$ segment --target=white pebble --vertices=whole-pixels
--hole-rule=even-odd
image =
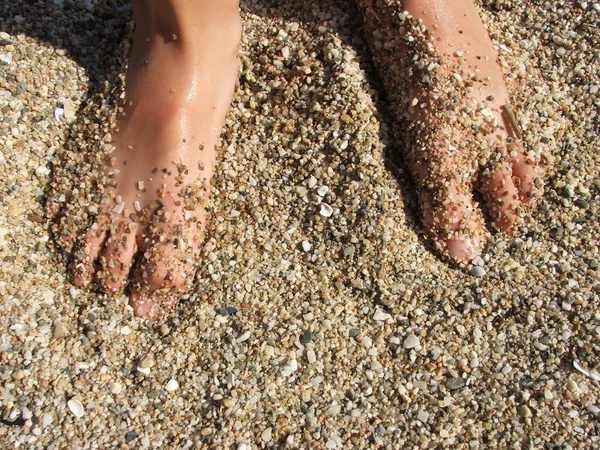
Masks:
[[[392,316],[381,309],[378,309],[375,313],[373,317],[374,320],[377,321],[385,321],[392,318]]]
[[[237,343],[241,343],[247,340],[248,340],[251,335],[251,333],[250,331],[246,331],[237,338],[236,341]]]
[[[482,267],[478,266],[473,266],[471,270],[470,271],[471,275],[478,277],[482,277],[487,274],[486,273],[486,272]]]
[[[261,433],[261,440],[266,443],[270,442],[272,437],[272,428],[270,427],[266,429]]]
[[[306,240],[303,240],[301,244],[303,249],[305,252],[309,252],[310,251],[312,247],[310,243]]]
[[[318,188],[317,192],[320,197],[324,197],[329,191],[329,187],[324,185]]]
[[[406,349],[410,349],[419,346],[420,344],[418,337],[413,334],[410,334],[405,340],[402,346]]]
[[[120,331],[121,334],[124,335],[128,335],[132,332],[131,331],[130,327],[126,326],[123,326]]]
[[[288,376],[292,375],[293,373],[297,371],[298,367],[297,361],[295,359],[288,361],[284,366],[281,372],[283,376],[287,377]]]
[[[179,383],[174,379],[170,379],[166,386],[165,385],[165,390],[169,392],[172,392],[178,389],[179,387]]]

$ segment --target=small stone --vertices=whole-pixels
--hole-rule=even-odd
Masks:
[[[301,244],[304,251],[305,252],[309,252],[311,249],[311,245],[307,240],[303,240]]]
[[[117,382],[116,382],[112,384],[110,389],[112,394],[117,395],[121,393],[123,388],[121,384]]]
[[[462,388],[465,384],[464,380],[462,378],[452,377],[446,381],[446,387],[451,390],[456,390]]]
[[[391,319],[392,317],[391,315],[381,309],[377,309],[377,310],[374,315],[373,318],[375,321],[385,321]]]
[[[532,416],[532,413],[530,409],[527,405],[523,405],[519,407],[518,411],[520,416],[526,418],[528,418]]]
[[[137,437],[136,433],[134,431],[130,431],[126,433],[125,437],[125,441],[128,442],[135,440]]]
[[[272,428],[270,427],[266,429],[261,433],[261,440],[266,443],[270,442],[272,438]]]
[[[404,340],[403,347],[406,349],[411,349],[420,345],[420,342],[417,336],[413,334],[411,334],[407,336],[408,337]]]
[[[60,319],[56,320],[54,324],[53,337],[56,339],[61,338],[67,335],[69,333],[68,332],[65,326],[62,322]]]
[[[305,330],[300,337],[300,342],[304,345],[308,344],[312,339],[312,334],[309,330]]]
[[[292,375],[293,373],[297,371],[298,367],[297,361],[294,359],[292,359],[285,364],[281,371],[282,375],[286,377]]]
[[[174,379],[170,379],[166,386],[165,385],[165,390],[168,392],[172,392],[178,389],[179,387],[179,383]]]
[[[473,266],[470,271],[470,274],[476,277],[482,277],[486,275],[486,272],[482,267],[478,266]]]
[[[349,246],[345,246],[343,249],[343,253],[344,257],[347,257],[353,255],[355,252],[355,247],[351,245]]]

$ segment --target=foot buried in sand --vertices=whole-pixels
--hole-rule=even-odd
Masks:
[[[49,213],[55,216],[54,231],[60,246],[67,252],[73,252],[72,271],[74,283],[81,287],[93,286],[107,293],[118,293],[129,287],[131,304],[137,316],[154,317],[162,310],[173,306],[192,281],[204,230],[206,201],[210,190],[215,159],[215,148],[232,97],[238,70],[238,51],[241,29],[237,2],[169,2],[149,3],[138,1],[133,3],[136,28],[129,58],[125,93],[117,111],[112,114],[113,129],[103,130],[102,143],[78,148],[72,143],[55,175],[47,206]],[[73,182],[74,172],[81,176]]]
[[[542,193],[542,177],[544,172],[541,155],[525,150],[520,140],[520,134],[495,50],[472,0],[404,0],[359,0],[375,60],[398,118],[409,165],[419,188],[424,223],[433,242],[441,253],[460,263],[469,262],[481,251],[486,235],[482,211],[474,204],[473,191],[478,188],[485,200],[487,211],[495,228],[511,232],[521,220],[524,207]]]

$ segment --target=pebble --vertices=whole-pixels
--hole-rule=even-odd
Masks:
[[[295,359],[288,361],[283,367],[281,372],[284,377],[287,377],[291,375],[297,371],[298,367],[297,361]]]
[[[391,315],[381,309],[377,309],[373,317],[374,320],[377,321],[385,321],[391,319],[392,317]]]
[[[178,389],[179,389],[179,383],[174,379],[170,379],[167,384],[166,383],[165,390],[168,392],[172,392]]]
[[[416,347],[420,345],[420,343],[419,339],[416,335],[412,334],[409,334],[405,339],[403,344],[403,348],[406,349],[411,349]]]
[[[261,433],[261,440],[266,443],[268,443],[271,441],[272,437],[272,428],[270,427],[266,429]]]
[[[448,378],[446,382],[446,386],[448,389],[455,390],[459,389],[465,386],[465,382],[462,378],[450,377],[452,378]]]
[[[309,252],[311,249],[311,245],[307,240],[303,240],[301,244],[304,251],[305,252]]]
[[[479,266],[473,266],[470,271],[470,274],[476,277],[482,277],[486,275],[486,270]]]

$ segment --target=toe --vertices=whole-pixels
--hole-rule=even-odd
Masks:
[[[154,228],[149,230],[145,239],[147,243],[143,256],[134,269],[134,278],[131,292],[130,301],[136,315],[143,317],[155,317],[159,309],[167,309],[173,307],[177,302],[181,294],[189,288],[194,275],[195,263],[195,253],[200,235],[191,230],[198,230],[195,225],[174,227],[168,227],[163,224],[158,224]]]
[[[73,256],[73,261],[72,274],[74,284],[79,287],[88,287],[93,280],[97,262],[106,240],[107,233],[105,228],[97,222],[94,222],[80,239],[76,250]]]
[[[544,174],[542,168],[534,161],[526,156],[525,152],[521,144],[515,143],[511,152],[512,160],[512,172],[515,178],[516,184],[518,189],[519,197],[522,203],[526,204],[541,196],[543,192],[542,179]]]
[[[136,222],[122,221],[111,227],[110,237],[107,240],[105,249],[100,259],[103,268],[96,273],[96,279],[100,290],[110,293],[121,292],[126,285],[134,256],[137,249],[136,242],[136,235],[138,227]]]
[[[519,212],[519,208],[521,204],[519,192],[513,181],[511,168],[504,165],[499,165],[491,170],[487,170],[482,173],[481,188],[487,204],[489,213],[495,226],[502,230],[510,230],[520,221]]]

